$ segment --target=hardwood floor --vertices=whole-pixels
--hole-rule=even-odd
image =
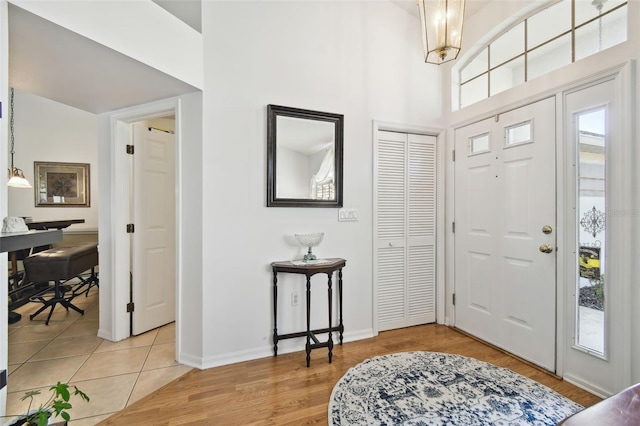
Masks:
[[[328,364],[326,349],[313,350],[310,368],[306,368],[304,352],[285,354],[201,371],[194,370],[105,420],[99,425],[252,425],[327,424],[328,403],[333,387],[349,368],[368,358],[384,354],[407,351],[427,351],[453,353],[471,357],[505,367],[539,382],[586,407],[598,402],[599,398],[556,377],[446,326],[431,324],[380,333],[378,337],[334,346],[333,364]]]

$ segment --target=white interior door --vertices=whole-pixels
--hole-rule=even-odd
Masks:
[[[376,140],[374,188],[374,236],[375,246],[374,263],[377,331],[435,322],[436,253],[435,249],[436,239],[436,137],[432,136],[380,131]]]
[[[171,322],[175,320],[176,268],[176,224],[175,139],[173,134],[148,127],[144,121],[133,125],[133,143],[135,151],[133,157],[133,195],[132,199],[134,231],[132,235],[132,288],[134,308],[132,320],[132,332],[136,335]]]
[[[550,98],[455,130],[455,322],[457,327],[549,370],[555,372],[556,280],[556,225],[555,104],[554,99]]]

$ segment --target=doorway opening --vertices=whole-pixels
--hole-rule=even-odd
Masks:
[[[161,177],[155,172],[149,171],[144,179],[150,180],[147,187],[154,194],[173,194],[173,205],[169,207],[172,225],[169,240],[173,248],[170,258],[162,262],[174,265],[175,275],[173,282],[171,308],[174,318],[178,317],[180,278],[179,266],[180,250],[179,246],[180,222],[179,160],[180,144],[180,98],[172,98],[115,112],[105,117],[104,126],[108,123],[109,131],[104,135],[109,137],[103,149],[108,149],[111,160],[104,166],[106,177],[102,190],[110,195],[110,205],[107,211],[100,242],[100,259],[103,280],[109,279],[114,285],[101,293],[100,307],[100,337],[115,341],[123,340],[141,331],[132,329],[130,308],[132,301],[131,282],[135,286],[132,273],[132,261],[135,261],[136,232],[145,233],[144,225],[140,228],[132,220],[136,207],[146,206],[144,220],[156,227],[155,219],[159,216],[149,213],[155,210],[161,212],[167,209],[166,205],[156,206],[157,197],[145,193],[146,189],[138,188],[132,167],[136,157],[135,150],[154,159],[160,157],[169,158],[171,173]],[[145,154],[144,146],[135,147],[133,156],[129,153],[136,131],[136,127],[148,134],[154,134],[154,140]],[[149,264],[157,263],[158,250],[146,254]],[[159,303],[147,294],[141,305],[155,306]],[[176,355],[180,352],[179,328],[176,320]],[[165,136],[171,141],[169,145],[156,143],[157,136]],[[172,124],[173,129],[166,129],[171,117],[175,117]],[[151,270],[146,273],[152,278],[157,271]],[[132,223],[133,235],[127,231]],[[173,134],[162,130],[172,130]]]

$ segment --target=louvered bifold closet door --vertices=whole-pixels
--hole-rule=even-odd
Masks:
[[[436,167],[435,158],[436,138],[432,136],[408,134],[408,191],[407,195],[408,206],[407,255],[407,305],[406,326],[435,322],[435,288],[436,278],[435,274],[436,196]]]
[[[379,131],[375,153],[374,206],[374,240],[375,244],[374,265],[374,281],[376,304],[376,318],[379,331],[435,321],[435,141],[435,137],[392,132]]]
[[[406,259],[405,255],[406,205],[406,170],[407,134],[382,131],[378,133],[376,187],[374,191],[374,202],[377,208],[375,218],[374,239],[376,243],[375,258],[375,268],[377,296],[377,318],[379,331],[395,328],[402,327],[405,319],[405,267]]]

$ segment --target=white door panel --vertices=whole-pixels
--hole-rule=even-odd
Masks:
[[[538,249],[541,244],[548,243],[555,247],[555,235],[542,234],[542,226],[548,225],[555,229],[555,124],[554,99],[547,99],[456,130],[455,197],[455,262],[456,326],[541,366],[551,371],[555,371],[555,252],[543,253]],[[486,134],[489,143],[476,152],[472,140]]]
[[[496,191],[487,191],[493,184],[496,174],[491,147],[496,143],[493,136],[489,134],[489,151],[474,154],[466,143],[472,137],[487,133],[488,119],[487,122],[476,123],[456,130],[456,141],[461,140],[465,143],[456,143],[456,176],[455,189],[456,205],[455,256],[456,326],[474,335],[480,336],[487,341],[493,343],[499,339],[493,324],[495,314],[494,309],[493,286],[496,281],[494,264],[495,227],[494,212],[496,200]],[[466,171],[462,176],[458,176],[460,167]]]
[[[149,128],[145,122],[133,124],[134,162],[133,214],[135,229],[132,239],[132,271],[134,311],[132,321],[133,334],[137,335],[171,322],[175,320],[176,257],[175,226],[175,143],[173,134]]]

